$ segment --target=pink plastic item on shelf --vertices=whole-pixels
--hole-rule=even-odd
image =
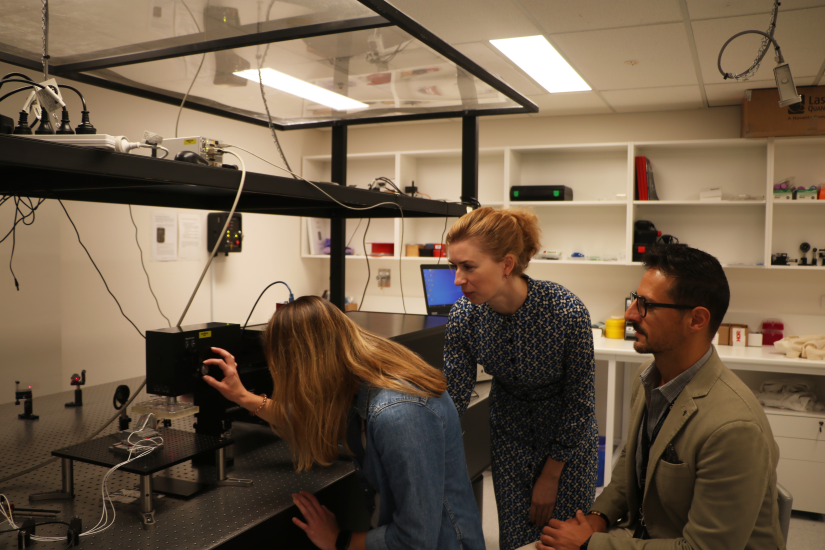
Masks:
[[[768,319],[763,321],[762,326],[762,345],[772,345],[783,338],[784,325],[780,320],[774,319]]]

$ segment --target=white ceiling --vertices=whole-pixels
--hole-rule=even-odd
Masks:
[[[756,75],[748,82],[725,81],[716,66],[721,45],[736,33],[747,30],[767,31],[774,0],[389,0],[395,6],[536,103],[540,109],[538,116],[697,109],[740,104],[745,89],[773,87],[774,51],[771,47]],[[798,86],[819,85],[825,68],[825,0],[782,0],[774,36]],[[549,94],[490,45],[489,40],[543,34],[592,88],[590,92]],[[758,35],[748,35],[735,39],[725,51],[721,66],[728,73],[741,73],[753,64],[762,40]]]

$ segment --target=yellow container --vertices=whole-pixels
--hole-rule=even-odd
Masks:
[[[615,339],[624,339],[625,335],[624,329],[605,329],[605,337]]]
[[[622,318],[616,317],[612,317],[606,320],[604,335],[606,338],[619,339],[624,339],[625,335],[625,320]]]

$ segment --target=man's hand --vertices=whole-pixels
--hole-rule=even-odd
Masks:
[[[536,546],[538,550],[579,550],[581,545],[585,543],[594,532],[587,518],[581,510],[577,510],[576,517],[564,522],[554,519],[550,520],[549,525],[542,530],[540,541]]]
[[[533,490],[530,510],[529,515],[529,521],[539,528],[546,526],[552,517],[555,507],[558,491],[559,479],[565,463],[556,461],[548,457],[540,475],[536,482]]]
[[[299,509],[304,517],[306,524],[297,518],[292,519],[293,523],[303,530],[315,546],[322,550],[335,550],[335,543],[340,531],[334,514],[319,502],[315,496],[305,490],[292,495],[293,501]]]

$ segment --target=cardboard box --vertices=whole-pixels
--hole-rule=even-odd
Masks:
[[[730,324],[730,345],[737,347],[746,347],[748,343],[748,328],[746,325],[742,325]]]
[[[721,324],[719,328],[717,333],[718,339],[718,345],[730,345],[730,328],[731,328],[729,324]]]
[[[408,244],[405,248],[407,257],[419,257],[420,255],[419,251],[422,245],[412,244],[413,245]]]
[[[800,136],[825,135],[825,86],[800,86],[796,88],[803,101],[783,108],[779,107],[779,94],[776,88],[746,90],[742,103],[741,137],[748,138],[783,136]]]

